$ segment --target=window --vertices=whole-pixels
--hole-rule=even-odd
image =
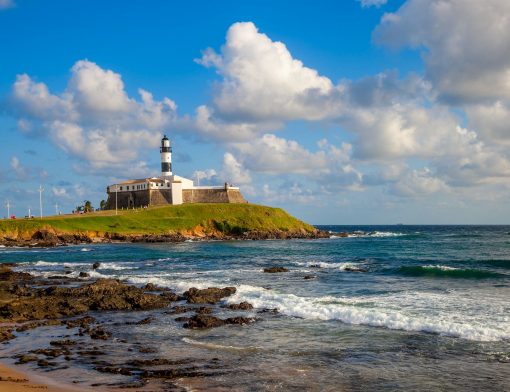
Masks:
[[[121,185],[120,188],[121,192],[123,189],[123,187]]]

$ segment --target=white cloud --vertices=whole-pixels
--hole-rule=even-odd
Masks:
[[[28,173],[26,169],[21,163],[19,159],[15,156],[13,156],[12,158],[11,156],[10,164],[11,168],[16,176],[18,180],[23,180],[27,178],[28,177]]]
[[[228,152],[224,154],[223,167],[220,176],[226,181],[235,185],[247,184],[251,183],[252,179],[250,174],[236,158],[232,154]]]
[[[145,163],[136,162],[140,151],[146,148],[156,148],[164,128],[176,121],[177,116],[175,103],[167,98],[157,102],[149,92],[139,88],[141,101],[128,97],[121,76],[113,71],[103,69],[93,62],[83,60],[78,62],[71,68],[71,77],[64,92],[60,94],[52,94],[44,83],[35,82],[27,75],[18,75],[13,87],[12,98],[14,109],[20,118],[18,122],[21,131],[30,132],[33,128],[42,129],[56,145],[71,156],[86,162],[91,170],[102,170],[115,169],[122,163],[129,162],[127,175],[134,175]]]
[[[51,188],[53,196],[61,198],[64,198],[69,196],[66,189],[63,187],[57,187],[55,186]]]
[[[409,170],[399,177],[397,181],[390,186],[390,191],[399,196],[416,198],[417,197],[422,197],[442,191],[446,191],[448,187],[442,179],[435,177],[429,168],[424,168],[420,170]]]
[[[374,34],[376,42],[395,48],[406,47],[423,48],[423,57],[426,67],[426,77],[431,80],[443,99],[450,102],[481,102],[502,97],[510,98],[510,17],[510,2],[506,0],[467,1],[463,0],[408,0],[397,12],[385,14]]]
[[[192,178],[196,181],[194,185],[205,185],[213,181],[217,180],[218,174],[215,169],[208,169],[204,170],[199,170],[194,172],[192,176]]]
[[[360,2],[362,7],[366,8],[374,6],[379,7],[387,3],[388,0],[358,0],[356,1]]]
[[[317,71],[304,66],[302,62],[293,58],[284,43],[272,41],[268,36],[259,32],[256,26],[250,22],[233,24],[228,30],[225,44],[221,50],[221,55],[209,48],[204,52],[202,58],[196,61],[206,66],[214,67],[223,78],[214,100],[219,115],[231,119],[247,121],[264,121],[303,118],[311,120],[321,119],[333,111],[338,111],[337,107],[341,102],[335,99],[335,94],[341,91],[341,87],[335,87],[328,78],[319,75]]]

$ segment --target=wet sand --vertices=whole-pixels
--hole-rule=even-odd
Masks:
[[[0,392],[15,392],[40,391],[38,390],[49,392],[75,392],[80,389],[70,388],[62,386],[58,386],[51,382],[51,380],[46,380],[41,377],[30,375],[11,368],[5,365],[0,363]]]

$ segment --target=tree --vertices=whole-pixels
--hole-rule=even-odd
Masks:
[[[105,200],[101,200],[100,203],[100,210],[105,210],[107,206],[107,202]]]
[[[94,209],[90,201],[89,200],[85,200],[84,202],[83,211],[86,213],[94,211]]]

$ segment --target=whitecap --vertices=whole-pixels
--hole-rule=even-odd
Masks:
[[[227,299],[226,303],[238,303],[246,300],[258,308],[277,308],[280,313],[289,316],[308,319],[325,320],[337,320],[345,323],[381,327],[391,329],[434,333],[478,341],[494,341],[510,339],[510,324],[498,319],[489,319],[486,314],[497,314],[494,308],[484,314],[477,308],[465,309],[473,304],[470,298],[449,297],[445,295],[415,292],[388,295],[384,296],[371,296],[355,298],[343,297],[302,297],[292,294],[285,294],[255,286],[239,285],[235,294]],[[486,308],[491,306],[490,301],[481,305]]]

